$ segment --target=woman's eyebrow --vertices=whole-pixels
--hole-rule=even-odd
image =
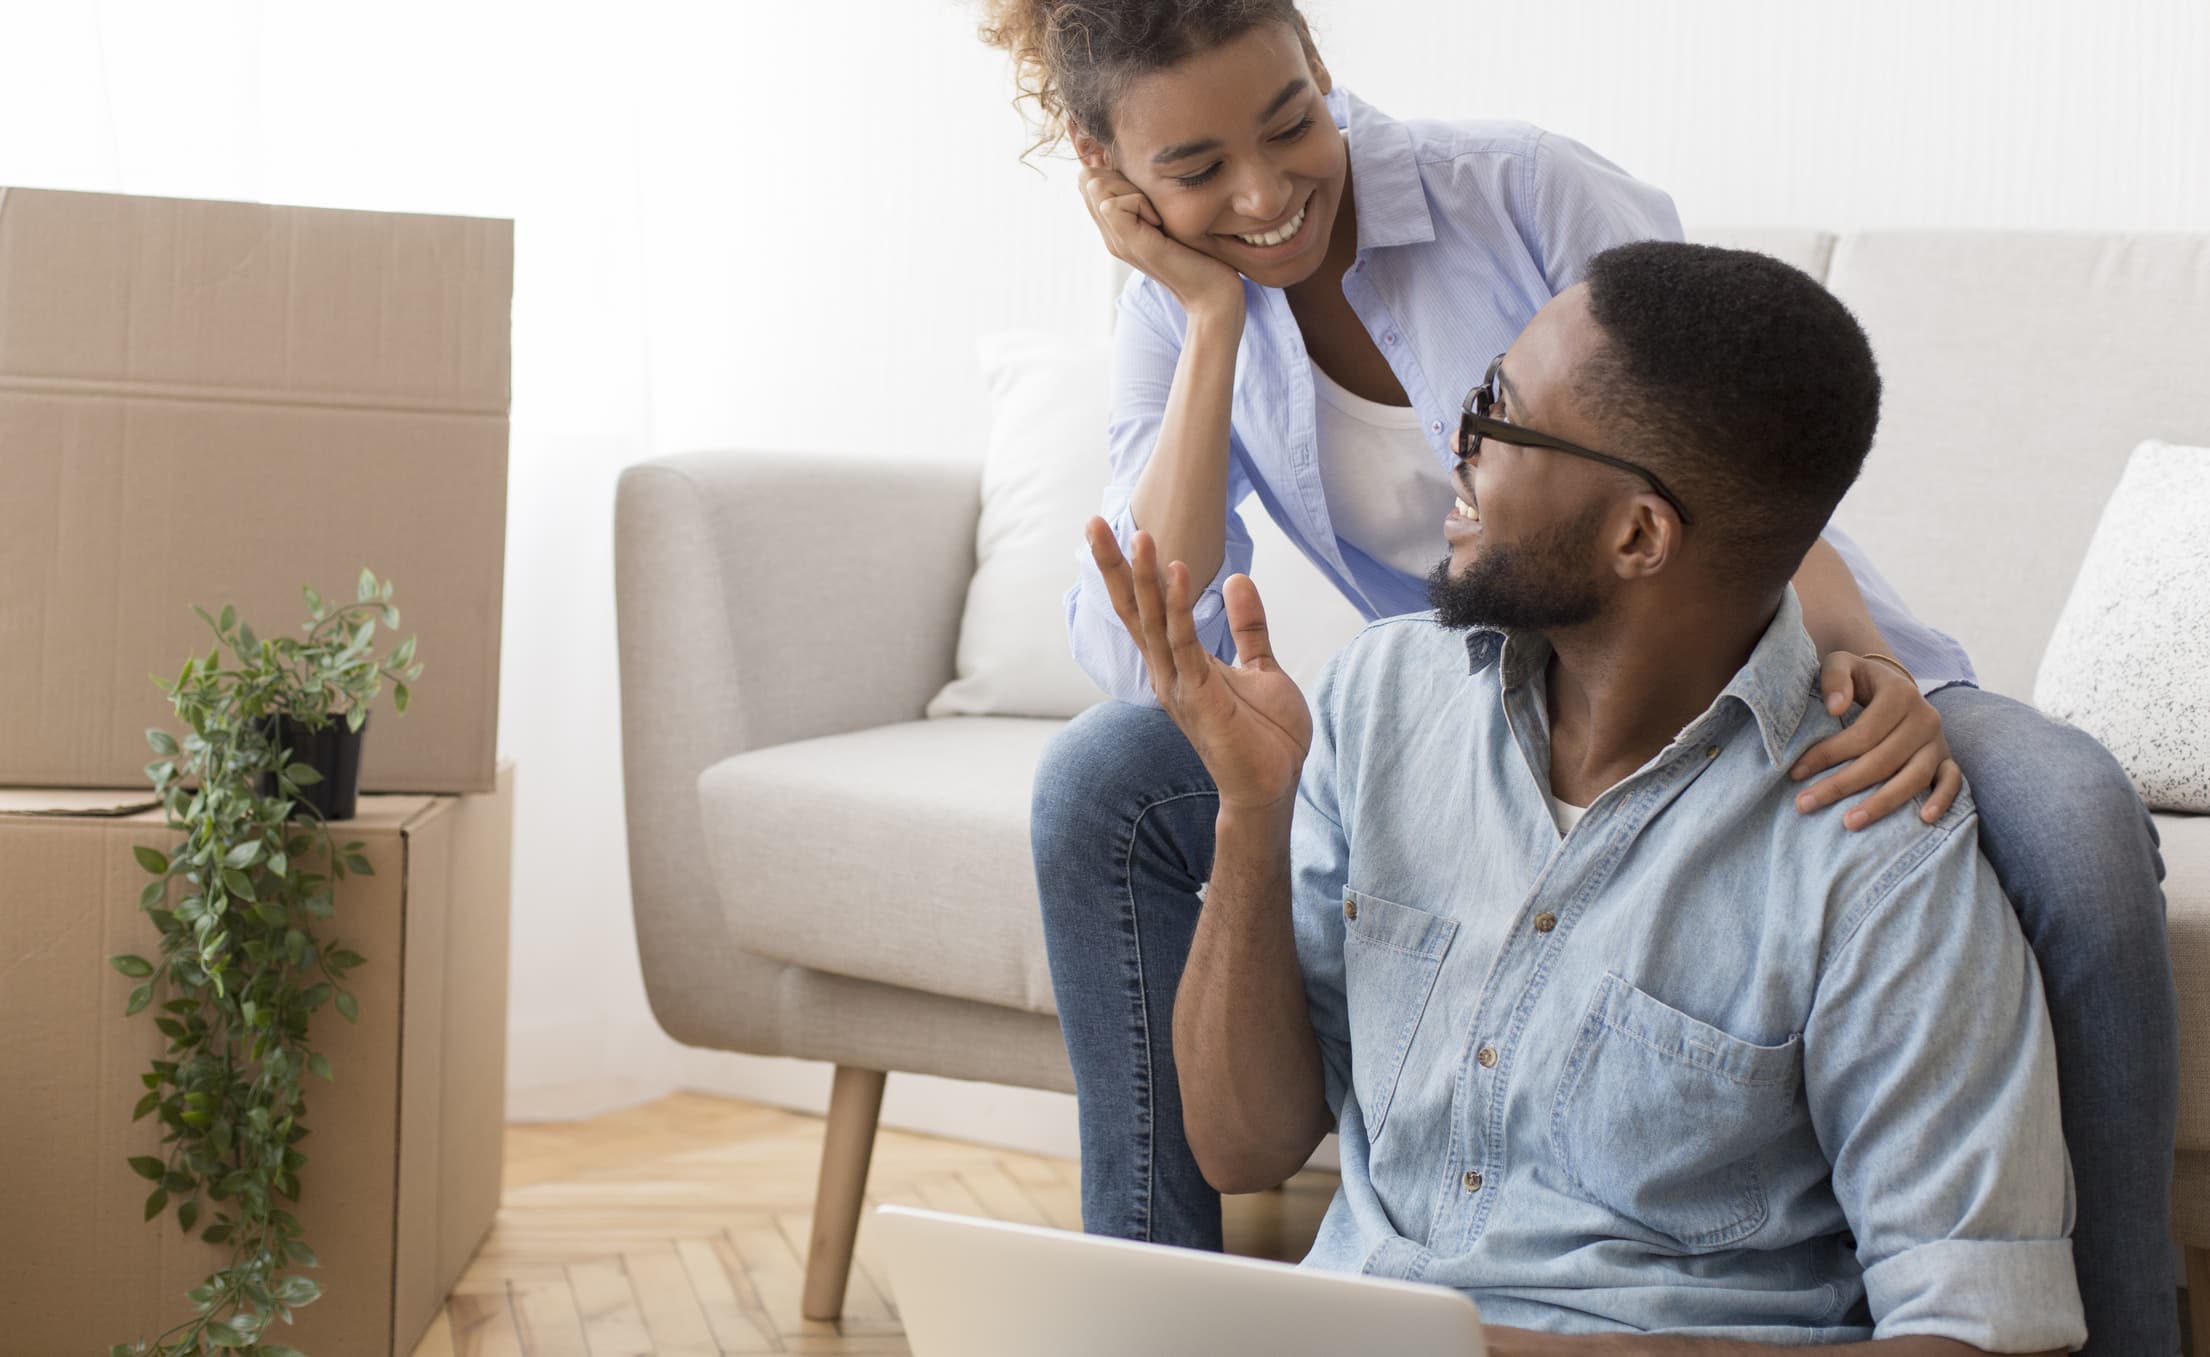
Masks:
[[[1151,161],[1152,165],[1162,165],[1220,149],[1221,143],[1218,139],[1209,138],[1169,146],[1155,154]],[[1261,124],[1268,122],[1308,87],[1308,80],[1300,76],[1293,79],[1273,98],[1255,120]]]

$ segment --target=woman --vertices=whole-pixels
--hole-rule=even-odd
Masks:
[[[1576,281],[1588,257],[1615,243],[1680,233],[1669,199],[1574,143],[1518,124],[1396,122],[1336,88],[1291,0],[997,0],[983,35],[1012,53],[1052,141],[1064,134],[1084,163],[1080,186],[1108,250],[1138,271],[1123,294],[1112,378],[1112,481],[1103,511],[1125,549],[1137,523],[1206,587],[1195,612],[1207,648],[1231,658],[1219,586],[1250,563],[1239,507],[1252,495],[1335,585],[1370,618],[1427,607],[1423,576],[1440,555],[1458,401],[1546,299]],[[1936,820],[1971,776],[1983,841],[2041,961],[2052,1008],[2080,1206],[2074,1244],[2096,1352],[2172,1351],[2167,1189],[2176,1105],[2176,1038],[2153,829],[2115,761],[2089,739],[1976,687],[1961,647],[1916,621],[1848,540],[1831,530],[1795,579],[1832,712],[1863,704],[1853,723],[1791,770],[1800,779],[1845,764],[1798,799],[1807,814],[1870,791],[1844,813],[1853,829],[1909,804]],[[1170,1030],[1174,998],[1211,859],[1213,791],[1196,756],[1161,710],[1085,549],[1067,606],[1076,657],[1112,699],[1072,722],[1040,764],[1031,823],[1053,980],[1081,1103],[1085,1226],[1093,1232],[1218,1248],[1220,1214],[1183,1140]]]

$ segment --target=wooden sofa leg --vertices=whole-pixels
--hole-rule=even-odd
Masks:
[[[841,1317],[886,1078],[885,1072],[838,1065],[834,1075],[807,1259],[801,1310],[806,1320],[833,1321]]]
[[[2185,1251],[2189,1320],[2192,1342],[2191,1350],[2200,1357],[2210,1353],[2210,1248],[2188,1246]]]

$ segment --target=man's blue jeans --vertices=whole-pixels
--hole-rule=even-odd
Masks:
[[[1959,685],[1934,694],[1950,743],[1980,809],[1982,847],[2016,908],[2040,965],[2055,1028],[2064,1127],[2078,1187],[2074,1253],[2087,1312],[2090,1354],[2171,1354],[2179,1351],[2168,1220],[2177,1102],[2176,1007],[2168,960],[2160,859],[2154,827],[2116,761],[2095,741],[2010,699]],[[1032,838],[1054,988],[1079,1098],[1084,1223],[1091,1233],[1213,1249],[1220,1248],[1220,1204],[1187,1148],[1170,1022],[1212,857],[1217,795],[1200,761],[1163,711],[1107,702],[1081,715],[1052,742],[1039,767],[1032,814]]]

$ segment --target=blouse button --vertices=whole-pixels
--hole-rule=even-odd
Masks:
[[[1355,900],[1346,899],[1344,906],[1344,915],[1347,920],[1356,920],[1358,913],[1358,909]]]
[[[1494,1068],[1498,1061],[1498,1054],[1495,1048],[1491,1046],[1483,1046],[1477,1053],[1477,1062],[1484,1068]]]
[[[1557,922],[1556,916],[1549,912],[1544,912],[1537,915],[1533,922],[1535,930],[1541,934],[1547,934],[1555,929]]]
[[[1481,1172],[1469,1170],[1464,1175],[1462,1181],[1465,1191],[1470,1193],[1479,1191],[1483,1185],[1484,1180]]]

